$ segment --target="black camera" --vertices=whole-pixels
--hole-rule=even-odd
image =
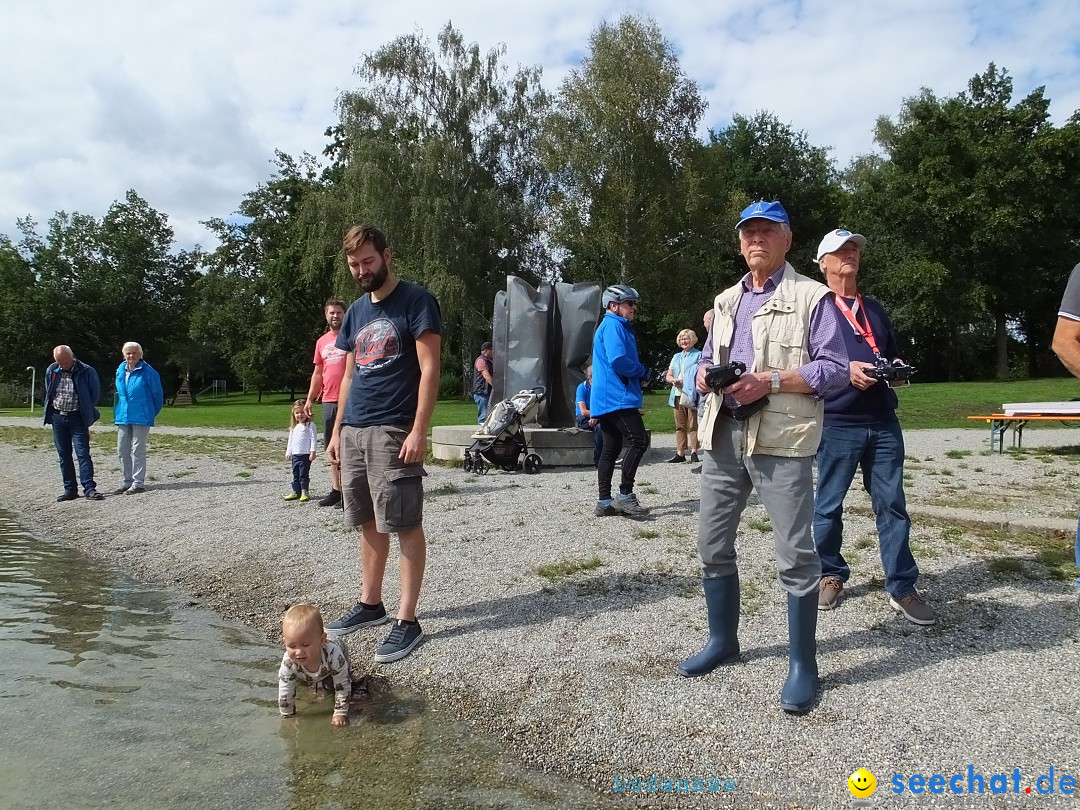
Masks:
[[[917,372],[915,367],[905,364],[899,359],[895,359],[891,363],[884,358],[879,357],[875,362],[874,367],[863,369],[866,375],[875,379],[889,383],[904,383],[909,382],[911,377]]]
[[[746,370],[745,364],[737,361],[726,364],[716,364],[706,367],[705,381],[709,388],[718,396],[722,396],[722,389],[738,381]],[[745,421],[767,405],[770,401],[766,395],[750,403],[741,405],[731,410],[731,416],[738,421]]]
[[[722,394],[722,389],[738,381],[746,369],[744,364],[738,361],[726,364],[716,364],[706,367],[705,381],[706,385],[717,394]]]

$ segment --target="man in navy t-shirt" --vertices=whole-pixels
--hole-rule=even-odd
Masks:
[[[859,465],[863,466],[863,486],[870,495],[878,532],[880,551],[891,606],[917,625],[934,624],[936,615],[914,586],[919,572],[910,550],[910,524],[903,487],[904,441],[896,414],[897,396],[888,383],[866,374],[880,358],[891,364],[900,355],[890,319],[878,301],[858,294],[857,276],[866,239],[862,235],[835,229],[820,241],[817,257],[842,319],[842,328],[849,356],[850,385],[825,399],[823,434],[816,457],[818,473],[813,532],[822,567],[818,604],[819,611],[836,608],[851,570],[841,554],[843,502]]]
[[[365,225],[351,227],[343,240],[350,273],[366,293],[346,311],[335,346],[347,352],[334,432],[327,451],[332,461],[340,463],[346,526],[361,528],[362,581],[360,598],[351,610],[324,628],[329,635],[342,636],[361,628],[385,623],[389,619],[382,601],[382,582],[389,553],[389,533],[397,533],[401,550],[401,596],[396,620],[386,640],[376,650],[375,661],[385,664],[406,657],[424,637],[415,613],[426,562],[426,541],[422,524],[424,460],[429,425],[437,396],[440,369],[441,315],[436,299],[421,286],[399,279],[392,271],[392,252],[379,228]]]

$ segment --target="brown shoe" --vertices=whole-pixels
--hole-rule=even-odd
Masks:
[[[916,590],[897,599],[890,598],[889,602],[891,606],[902,614],[908,620],[918,625],[928,626],[936,623],[936,614]]]
[[[828,610],[835,609],[839,604],[844,585],[842,581],[835,577],[828,576],[821,579],[819,585],[818,610]]]

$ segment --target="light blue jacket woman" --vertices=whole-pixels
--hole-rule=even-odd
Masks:
[[[112,494],[138,493],[144,491],[146,468],[146,442],[148,433],[164,403],[163,390],[158,372],[142,358],[142,348],[138,343],[128,342],[123,347],[124,362],[118,367],[115,378],[117,401],[114,410],[114,422],[118,429],[117,453],[122,465],[123,485]]]
[[[684,329],[678,333],[676,341],[681,351],[673,356],[665,376],[666,381],[672,385],[668,404],[673,407],[676,431],[676,442],[675,455],[668,461],[673,463],[685,461],[687,448],[691,449],[691,461],[698,462],[697,413],[698,393],[695,387],[697,367],[702,354],[695,346],[698,338],[693,330]]]

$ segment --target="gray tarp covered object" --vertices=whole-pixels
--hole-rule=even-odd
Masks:
[[[577,384],[584,379],[583,368],[591,355],[592,339],[600,314],[601,289],[593,283],[543,285],[537,290],[520,278],[507,276],[507,291],[497,293],[494,304],[492,341],[494,370],[491,403],[499,402],[525,389],[543,385],[548,394],[537,413],[537,422],[543,427],[569,427],[574,425],[574,396]]]

